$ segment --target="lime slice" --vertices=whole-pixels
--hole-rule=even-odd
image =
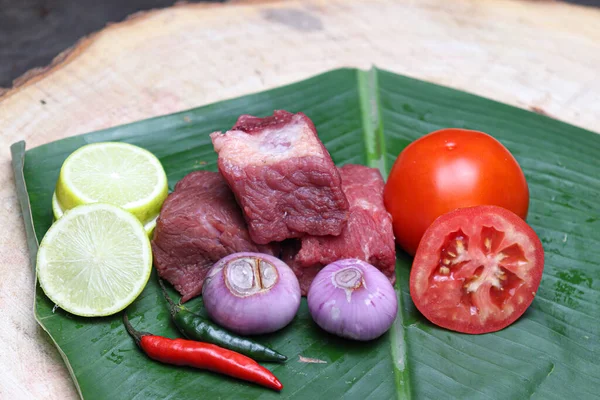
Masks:
[[[71,154],[65,161],[62,166],[56,188],[56,205],[53,204],[53,209],[57,207],[64,212],[79,205],[100,202],[116,205],[130,212],[138,218],[144,225],[156,218],[168,193],[168,187],[166,174],[159,160],[150,152],[139,147],[125,143],[113,142],[102,142],[83,146]]]
[[[64,213],[60,204],[59,204],[55,191],[52,198],[52,208],[55,221],[62,217]],[[144,228],[147,233],[148,237],[151,238],[155,228],[158,217],[158,214],[155,218],[145,224]]]
[[[46,294],[56,305],[73,314],[81,316],[104,316],[113,314],[123,309],[133,302],[143,290],[150,276],[152,265],[151,247],[147,234],[139,220],[128,212],[110,204],[95,203],[77,207],[67,212],[51,226],[40,244],[37,256],[37,277],[42,288]]]

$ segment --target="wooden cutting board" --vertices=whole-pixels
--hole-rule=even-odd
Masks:
[[[550,1],[465,0],[375,1],[250,1],[220,5],[180,5],[167,9],[138,14],[85,39],[57,58],[51,66],[28,73],[0,97],[0,303],[0,399],[66,399],[78,397],[67,370],[46,334],[36,325],[32,311],[34,281],[25,243],[24,231],[9,162],[9,144],[24,138],[29,148],[64,137],[173,112],[290,83],[330,69],[345,66],[368,68],[373,65],[406,75],[457,88],[548,115],[591,130],[600,131],[600,10]]]

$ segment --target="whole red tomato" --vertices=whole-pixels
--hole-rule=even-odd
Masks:
[[[510,152],[497,140],[483,132],[461,129],[443,129],[424,136],[413,142],[403,150],[394,163],[385,187],[384,200],[386,208],[392,215],[396,242],[409,254],[414,255],[424,233],[437,217],[455,209],[480,205],[495,205],[508,209],[524,219],[527,215],[529,200],[528,186],[521,168]]]

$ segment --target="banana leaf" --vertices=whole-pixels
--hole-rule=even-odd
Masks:
[[[47,331],[60,352],[83,399],[172,399],[217,398],[247,399],[290,398],[515,399],[596,399],[600,392],[600,203],[600,136],[562,122],[462,92],[378,70],[339,69],[291,85],[174,114],[57,141],[25,151],[24,141],[12,145],[13,165],[25,223],[33,267],[38,243],[52,223],[51,198],[62,161],[74,150],[87,143],[102,141],[123,141],[146,148],[158,156],[167,172],[170,188],[187,173],[199,169],[216,170],[216,157],[207,134],[231,127],[239,114],[270,115],[275,108],[305,113],[314,121],[320,136],[337,164],[358,163],[378,167],[386,177],[396,156],[410,142],[431,131],[445,127],[460,127],[485,131],[500,140],[516,157],[525,173],[532,193],[528,221],[541,238],[547,256],[541,287],[531,307],[515,324],[497,333],[473,336],[455,333],[434,326],[421,316],[411,301],[407,283],[412,258],[398,249],[396,288],[401,304],[397,321],[389,332],[373,342],[359,343],[338,338],[321,331],[311,320],[305,300],[293,322],[282,331],[257,338],[290,357],[284,365],[263,364],[279,377],[285,388],[279,393],[208,372],[164,365],[151,361],[138,350],[121,323],[120,315],[103,318],[80,318],[57,309],[37,284],[34,310],[37,321]],[[140,296],[126,311],[137,329],[171,337],[177,336],[154,275]],[[203,314],[201,297],[188,303],[189,307]]]

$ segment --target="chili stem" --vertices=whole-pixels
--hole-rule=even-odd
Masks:
[[[140,348],[141,346],[141,342],[142,336],[146,335],[150,335],[150,334],[146,332],[142,332],[135,330],[129,321],[129,320],[127,315],[125,311],[123,314],[123,321],[127,331],[134,339],[136,343]]]
[[[162,292],[169,305],[169,310],[173,318],[177,313],[177,312],[182,309],[186,309],[184,307],[180,305],[176,305],[167,293],[166,288],[161,278],[159,276],[158,281]]]

